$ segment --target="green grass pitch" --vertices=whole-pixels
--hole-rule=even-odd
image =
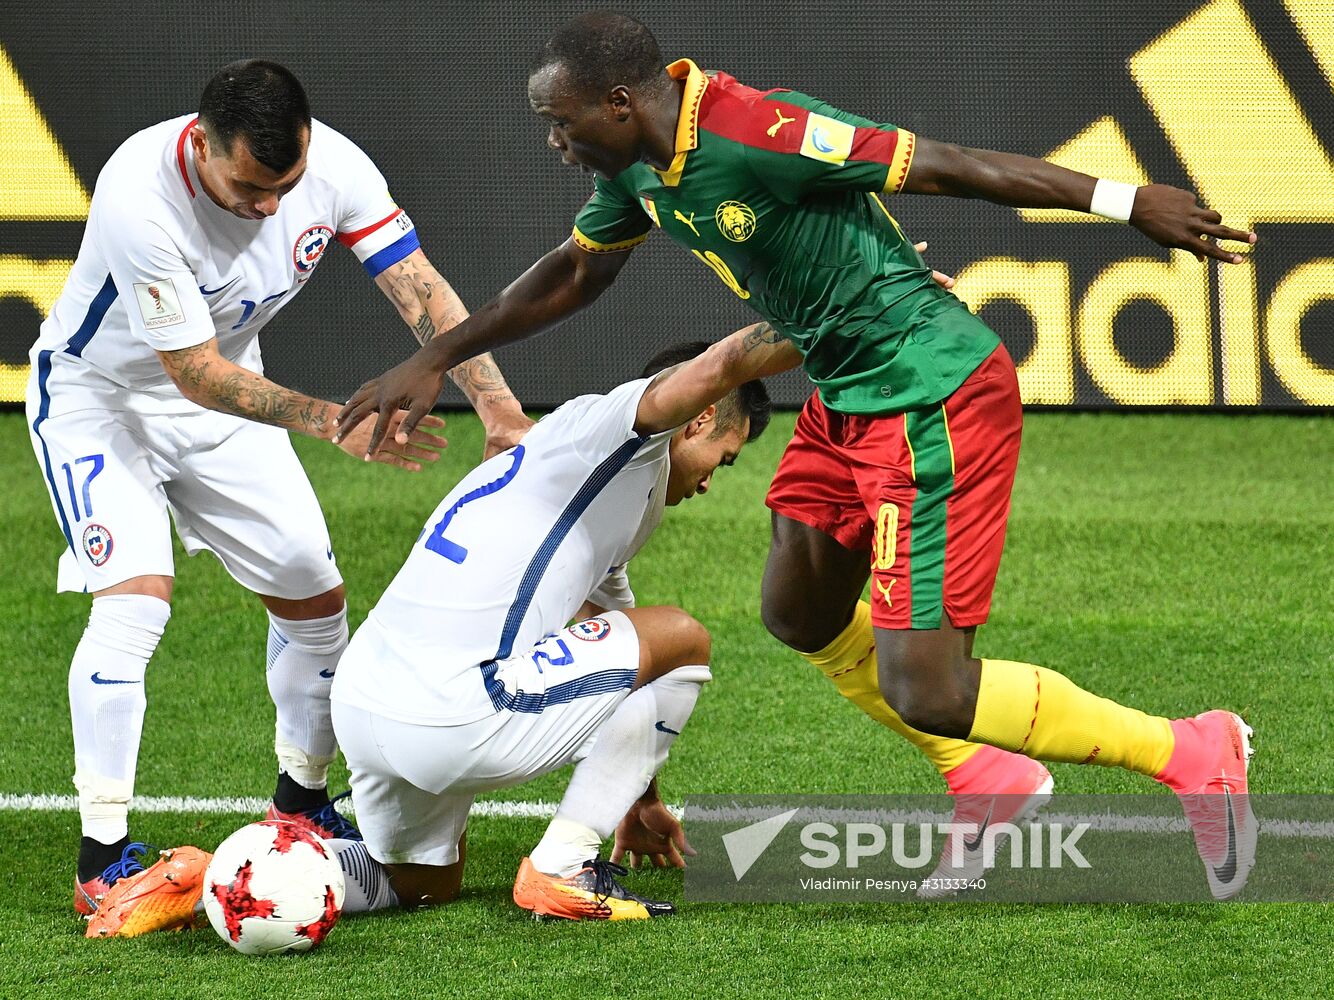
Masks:
[[[535,924],[508,901],[515,865],[541,834],[542,820],[475,819],[463,900],[437,911],[348,918],[312,956],[259,961],[234,954],[208,930],[123,941],[86,941],[69,905],[78,824],[75,813],[0,812],[0,997],[659,997],[1293,996],[1327,991],[1334,943],[1328,907],[1292,904],[1115,906],[921,905],[685,906],[678,917],[642,925]],[[1252,789],[1264,792],[1330,792],[1334,779],[1331,733],[1334,565],[1333,427],[1328,418],[1037,414],[1029,418],[1010,532],[990,624],[978,632],[977,652],[1042,663],[1107,696],[1168,716],[1225,706],[1244,713],[1258,733]],[[641,602],[684,605],[713,631],[715,677],[661,779],[667,798],[693,793],[938,792],[936,775],[910,748],[845,704],[811,668],[768,637],[757,620],[758,583],[769,531],[761,496],[793,421],[780,414],[768,434],[718,477],[710,495],[673,510],[631,573]],[[174,617],[148,675],[150,700],[137,784],[140,795],[264,796],[272,789],[272,713],[263,682],[264,617],[258,603],[230,582],[212,557],[179,558]],[[5,609],[0,684],[0,793],[72,793],[65,671],[86,617],[86,599],[52,594],[60,541],[20,414],[0,417],[0,605]],[[359,464],[311,440],[296,443],[326,510],[355,625],[365,616],[439,498],[480,452],[480,428],[471,416],[450,417],[451,446],[441,464],[419,476]],[[149,814],[133,823],[139,839],[212,845],[250,817]],[[1058,789],[1093,792],[1150,790],[1148,780],[1108,769],[1055,765]],[[642,892],[680,900],[679,872],[634,875]],[[553,801],[563,787],[563,773],[505,793],[514,799]]]

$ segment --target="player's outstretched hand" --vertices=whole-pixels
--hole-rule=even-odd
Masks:
[[[438,398],[443,386],[445,373],[438,371],[419,352],[382,375],[363,384],[344,405],[335,420],[338,430],[333,441],[341,446],[371,413],[377,413],[377,418],[368,440],[365,458],[370,461],[392,432],[395,442],[400,446],[408,444],[419,423],[428,414]],[[394,413],[401,408],[407,412],[404,416],[395,418]]]
[[[698,853],[687,841],[682,825],[659,799],[648,801],[641,799],[632,806],[616,830],[611,862],[618,863],[628,854],[630,868],[638,869],[646,862],[656,867],[685,867],[684,855],[693,857]]]
[[[502,418],[496,419],[485,427],[486,435],[483,458],[484,461],[517,445],[536,422],[521,413],[507,414]]]
[[[386,434],[393,437],[372,454],[370,450],[371,424],[363,423],[334,439],[337,446],[351,456],[389,464],[414,472],[422,471],[422,463],[435,462],[447,444],[446,438],[435,432],[446,424],[443,418],[427,414],[402,444],[397,436],[408,413],[404,410],[392,410],[389,415]]]
[[[1216,241],[1222,240],[1254,244],[1257,238],[1255,233],[1237,230],[1221,225],[1221,215],[1198,204],[1195,195],[1187,191],[1166,185],[1153,184],[1140,187],[1136,195],[1129,223],[1160,245],[1187,250],[1202,261],[1209,257],[1229,263],[1241,263],[1241,256],[1218,245]]]
[[[941,287],[948,290],[952,288],[955,283],[955,278],[940,271],[933,270],[932,273],[933,280]],[[923,241],[915,244],[916,251],[920,254],[924,253],[928,246],[927,242]]]

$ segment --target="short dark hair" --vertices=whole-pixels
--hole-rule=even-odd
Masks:
[[[738,426],[743,417],[750,418],[746,441],[755,441],[769,424],[772,410],[771,400],[763,381],[756,379],[744,383],[730,392],[718,402],[714,436],[726,433]],[[659,352],[648,361],[641,373],[640,378],[648,378],[668,369],[698,357],[712,345],[704,341],[691,341],[673,345]]]
[[[634,18],[611,10],[595,10],[575,17],[560,27],[541,48],[529,67],[531,75],[550,65],[558,63],[566,68],[573,83],[582,91],[608,92],[617,85],[635,86],[652,82],[660,78],[665,81],[664,62],[657,42],[649,28]]]
[[[218,143],[224,154],[230,156],[236,137],[244,137],[250,154],[261,164],[278,174],[284,174],[298,162],[302,153],[302,132],[311,128],[311,114],[305,91],[293,73],[277,63],[255,59],[234,62],[222,68],[207,82],[200,100],[199,116],[211,141]]]

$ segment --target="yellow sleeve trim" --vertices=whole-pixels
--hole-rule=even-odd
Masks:
[[[900,128],[897,133],[897,140],[883,189],[885,193],[898,193],[904,186],[911,164],[916,142],[915,134]]]
[[[610,253],[628,250],[647,240],[647,232],[636,237],[626,240],[608,244],[599,242],[588,237],[576,226],[572,232],[572,237],[576,245],[585,251],[591,253]]]

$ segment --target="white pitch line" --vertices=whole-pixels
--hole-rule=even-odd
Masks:
[[[175,813],[197,815],[264,814],[271,800],[252,797],[160,797],[137,797],[131,801],[131,811],[143,813]],[[1084,822],[1099,832],[1139,833],[1177,833],[1189,830],[1184,817],[1144,816],[1120,816],[1107,813],[1087,814],[1065,814],[1043,813],[1040,820],[1046,824],[1059,823],[1068,828]],[[932,823],[947,821],[946,814],[921,810],[897,811],[804,807],[810,818],[845,822]],[[28,794],[0,794],[0,812],[70,812],[78,810],[76,795]],[[1260,819],[1260,832],[1270,837],[1334,840],[1334,822],[1284,819]],[[472,805],[472,816],[515,818],[549,818],[556,813],[556,803],[482,800]],[[696,807],[690,811],[697,820],[754,822],[772,817],[773,807]],[[679,817],[683,812],[678,804],[668,807]],[[351,812],[342,801],[340,811]]]

